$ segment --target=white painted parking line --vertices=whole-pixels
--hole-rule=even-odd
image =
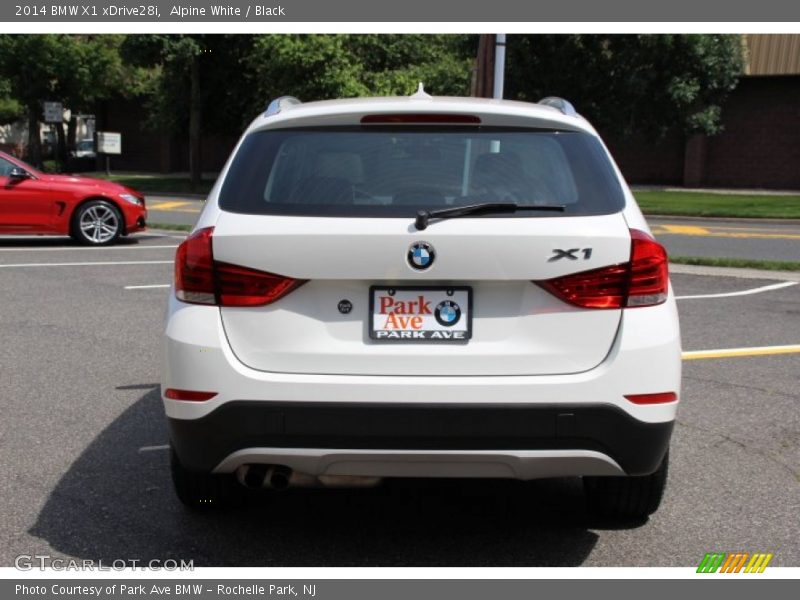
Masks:
[[[733,292],[682,296],[677,296],[675,300],[702,299],[721,298],[751,295],[789,287],[798,285],[798,282],[781,282],[760,287]]]
[[[174,261],[171,260],[163,261],[110,261],[88,262],[52,263],[29,263],[7,264],[0,264],[0,268],[16,268],[39,267],[68,267],[91,266],[113,266],[138,265],[173,264]]]
[[[155,446],[146,446],[139,448],[139,452],[160,451],[167,450],[169,449],[169,445],[159,445]]]
[[[169,288],[171,284],[155,284],[153,285],[142,285],[124,286],[124,289],[129,290],[152,289],[165,288]]]
[[[73,247],[19,248],[0,248],[0,252],[55,252],[78,251],[111,251],[134,250],[169,249],[174,249],[178,247],[177,245],[142,245],[140,246],[123,246],[101,247]]]

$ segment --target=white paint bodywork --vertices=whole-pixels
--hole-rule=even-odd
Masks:
[[[458,219],[439,222],[422,233],[415,230],[409,219],[322,218],[258,216],[223,213],[216,224],[213,242],[215,259],[310,281],[285,298],[265,307],[221,309],[222,320],[228,341],[240,362],[254,369],[273,372],[378,375],[518,375],[576,373],[598,366],[608,353],[619,327],[621,310],[585,310],[570,306],[532,283],[572,272],[627,262],[630,252],[629,231],[621,214],[589,217]],[[369,285],[456,285],[471,286],[473,293],[473,338],[467,345],[448,349],[439,344],[373,344],[367,340]],[[423,239],[433,244],[438,259],[428,271],[414,271],[405,259],[410,244]],[[555,247],[580,248],[589,244],[593,249],[591,261],[548,261]],[[336,308],[343,298],[353,303],[353,312],[342,316]]]
[[[672,289],[666,303],[657,306],[619,310],[584,310],[563,303],[530,281],[628,261],[630,248],[629,228],[650,231],[616,165],[615,170],[625,193],[627,207],[619,214],[594,217],[456,219],[440,222],[419,233],[409,219],[364,219],[238,215],[219,210],[218,193],[229,168],[226,164],[195,227],[214,227],[214,258],[311,281],[269,307],[231,309],[183,304],[171,295],[166,324],[162,388],[213,390],[219,394],[205,403],[163,399],[168,417],[194,420],[233,400],[320,402],[476,404],[497,402],[525,405],[612,404],[644,423],[674,421],[678,402],[637,406],[623,396],[680,390],[681,362],[678,317]],[[608,456],[583,451],[541,452],[400,452],[253,448],[231,455],[216,470],[229,473],[247,460],[290,466],[313,474],[520,477],[616,473],[620,469]],[[475,303],[472,340],[466,345],[378,345],[371,343],[366,332],[368,285],[399,284],[473,285]],[[556,128],[597,134],[583,118],[567,116],[552,108],[517,102],[455,98],[392,98],[346,100],[301,104],[271,116],[257,118],[246,132],[282,127],[358,124],[364,114],[406,112],[476,114],[485,125]],[[431,242],[437,250],[437,265],[426,272],[413,272],[403,259],[410,243],[421,240]],[[594,247],[591,264],[546,261],[554,247],[585,247]],[[341,316],[335,308],[343,297],[353,301],[353,313]],[[346,262],[340,258],[358,250],[360,261]]]
[[[597,402],[616,406],[642,422],[664,422],[674,420],[678,403],[636,405],[625,399],[625,395],[680,390],[681,359],[677,309],[671,291],[670,299],[662,305],[625,310],[617,337],[610,352],[599,366],[581,373],[561,375],[517,376],[389,376],[272,373],[249,368],[234,355],[224,333],[219,308],[184,304],[171,295],[166,326],[162,388],[213,390],[219,394],[207,402],[165,400],[166,416],[182,419],[195,419],[205,416],[226,402],[237,400],[378,403],[487,403],[496,402],[534,405],[560,403],[565,405]]]

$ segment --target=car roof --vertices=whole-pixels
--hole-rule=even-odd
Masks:
[[[289,98],[284,102],[272,103],[276,108],[265,112],[254,120],[247,131],[298,126],[359,125],[363,116],[379,114],[412,114],[416,113],[435,114],[476,115],[484,126],[495,126],[541,128],[552,128],[597,134],[591,126],[581,115],[569,115],[551,106],[518,101],[465,97],[435,97],[419,92],[411,96],[403,97],[371,97],[317,101],[305,103]]]

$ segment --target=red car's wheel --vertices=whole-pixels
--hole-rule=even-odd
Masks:
[[[110,202],[103,200],[94,200],[84,204],[77,210],[73,220],[72,234],[75,239],[84,244],[97,246],[113,244],[122,233],[123,226],[121,212]]]

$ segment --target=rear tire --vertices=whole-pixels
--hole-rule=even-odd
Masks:
[[[585,493],[587,497],[589,512],[596,516],[619,519],[636,519],[645,518],[655,512],[660,506],[666,485],[668,472],[668,452],[656,471],[649,475],[643,476],[599,477],[583,477]]]
[[[177,497],[184,505],[194,510],[211,510],[229,507],[240,503],[243,498],[243,491],[233,475],[220,475],[191,471],[185,468],[180,462],[172,446],[170,452],[170,461],[172,480]]]

